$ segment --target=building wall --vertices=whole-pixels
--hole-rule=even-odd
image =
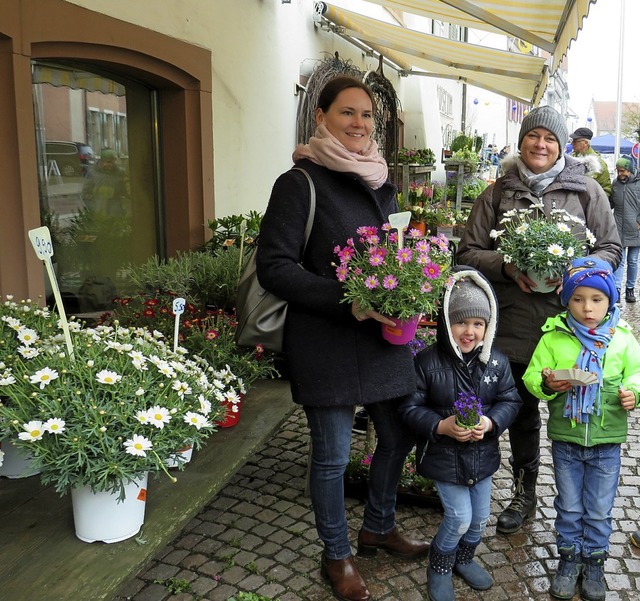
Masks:
[[[29,246],[25,231],[39,225],[38,199],[29,65],[32,58],[66,56],[131,65],[131,76],[144,72],[163,88],[165,145],[171,150],[163,158],[171,173],[165,183],[168,226],[167,253],[196,246],[206,235],[208,218],[265,209],[274,179],[290,166],[296,139],[297,83],[320,60],[337,54],[363,71],[378,69],[378,61],[334,33],[314,26],[312,0],[293,0],[287,5],[278,0],[185,0],[159,3],[155,0],[7,0],[0,4],[5,28],[0,24],[0,52],[4,46],[0,74],[6,84],[0,94],[0,104],[6,117],[0,125],[0,138],[10,142],[11,156],[3,163],[16,178],[4,184],[12,199],[4,202],[16,217],[0,231],[0,292],[32,295],[42,289],[42,271]],[[395,88],[403,108],[410,108],[404,139],[433,148],[438,157],[442,143],[442,122],[438,113],[436,85],[447,85],[456,99],[455,115],[459,115],[460,83],[429,78],[402,78],[389,66],[383,71]],[[368,6],[376,18],[393,18],[380,7],[357,0],[350,0],[358,11]],[[18,249],[18,261],[2,260]],[[174,94],[174,85],[184,91]]]
[[[288,5],[278,0],[218,0],[211,2],[196,0],[163,3],[160,11],[156,0],[112,0],[107,4],[100,0],[68,0],[95,11],[102,11],[118,18],[211,49],[213,78],[214,166],[215,214],[220,216],[264,209],[273,183],[278,175],[291,166],[291,156],[296,140],[295,120],[299,99],[294,93],[301,71],[307,70],[320,60],[335,53],[364,71],[378,69],[377,59],[364,55],[362,51],[333,33],[313,26],[313,0],[294,0]],[[439,158],[442,145],[440,117],[434,102],[438,80],[434,78],[402,78],[391,67],[385,67],[384,74],[392,82],[408,118],[405,134],[406,145],[415,140],[432,148]],[[356,0],[346,3],[354,10],[361,10],[376,18],[390,20],[391,16],[379,6]],[[446,81],[453,94],[459,97],[462,84]]]

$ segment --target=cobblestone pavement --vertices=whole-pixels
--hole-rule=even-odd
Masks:
[[[305,494],[305,485],[308,442],[304,413],[298,409],[285,423],[278,434],[234,476],[227,486],[133,579],[124,586],[114,601],[227,601],[240,591],[251,592],[282,601],[317,601],[333,599],[330,589],[321,578],[319,570],[320,545],[316,534],[310,500]],[[537,513],[518,533],[508,536],[497,534],[495,528],[497,516],[511,494],[511,475],[507,468],[508,444],[506,437],[502,441],[503,465],[494,477],[492,516],[476,556],[492,573],[496,583],[488,592],[475,592],[454,576],[456,600],[463,601],[549,600],[548,588],[557,563],[553,522],[554,481],[552,472],[549,440],[543,435]],[[640,471],[638,466],[640,410],[636,410],[630,419],[630,434],[623,450],[621,477],[613,514],[614,530],[610,543],[610,556],[605,565],[608,588],[607,601],[640,601],[640,550],[629,545],[628,536],[640,526]],[[379,551],[374,559],[355,558],[375,601],[414,601],[426,599],[426,559],[406,563]],[[437,530],[441,515],[434,509],[398,505],[397,525],[402,532],[430,540]],[[358,500],[346,499],[352,543],[356,541],[364,507]],[[623,315],[640,333],[640,306],[623,304]]]

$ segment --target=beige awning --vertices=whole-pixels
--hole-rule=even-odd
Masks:
[[[527,53],[511,52],[448,39],[381,21],[322,2],[318,3],[317,10],[338,34],[368,46],[409,74],[426,75],[455,79],[530,104],[538,104],[547,85],[549,74],[554,72],[579,30],[593,0],[523,0],[517,1],[495,0],[369,0],[399,14],[406,12],[466,27],[503,34],[544,50],[548,59]]]

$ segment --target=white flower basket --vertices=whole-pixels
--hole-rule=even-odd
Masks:
[[[101,492],[93,493],[88,486],[72,489],[71,493],[76,536],[84,542],[90,542],[101,541],[107,543],[119,542],[134,536],[139,532],[144,521],[148,476],[147,472],[137,480],[125,485],[125,497],[124,501],[118,501],[118,494],[111,492]]]
[[[26,478],[41,472],[32,465],[32,458],[30,452],[12,445],[10,437],[0,440],[0,449],[4,454],[2,463],[0,466],[0,475],[12,479]]]

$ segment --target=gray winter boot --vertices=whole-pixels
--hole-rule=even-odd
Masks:
[[[505,534],[513,533],[519,530],[523,524],[524,520],[535,513],[537,501],[536,496],[536,486],[538,470],[529,470],[519,469],[516,475],[514,468],[515,479],[514,482],[514,495],[508,507],[499,515],[496,528],[498,532]]]
[[[559,547],[559,551],[560,559],[556,573],[553,577],[549,593],[554,597],[560,599],[572,599],[576,591],[577,582],[580,575],[581,567],[580,557],[576,555],[575,545],[568,547]]]
[[[444,554],[439,551],[434,538],[430,546],[429,559],[429,565],[427,571],[427,589],[429,601],[455,601],[453,587],[452,574],[452,570],[456,560],[456,551],[449,554]]]
[[[604,574],[604,564],[607,557],[606,551],[602,550],[593,552],[588,556],[582,556],[582,575],[581,598],[586,601],[605,601],[606,595],[606,584]]]
[[[456,554],[456,558],[453,572],[465,580],[466,583],[473,589],[482,591],[490,589],[494,583],[492,576],[473,559],[478,544],[470,545],[460,541]]]
[[[634,292],[634,288],[626,288],[625,299],[626,303],[635,303],[636,301],[635,295]]]

